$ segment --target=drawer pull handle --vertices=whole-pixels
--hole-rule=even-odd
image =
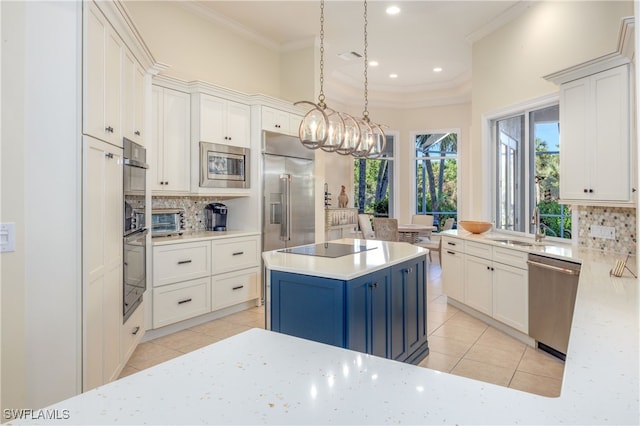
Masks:
[[[192,298],[188,298],[190,299],[186,299],[184,300],[178,301],[178,304],[182,304],[187,303],[192,301]]]
[[[187,264],[192,262],[192,260],[185,260],[181,261],[178,261],[179,266],[181,264]]]
[[[139,333],[140,328],[141,327],[137,326],[132,330],[132,335],[137,335],[138,331]]]
[[[231,255],[235,256],[242,255],[245,253],[242,251],[238,252],[235,252]]]
[[[375,283],[373,283],[370,285],[372,289],[373,287],[374,289],[377,288],[378,284],[376,281]]]
[[[233,287],[232,290],[235,290],[233,291],[241,289],[245,286],[244,285],[240,285],[240,286]]]
[[[451,251],[447,251],[447,253],[451,255],[455,255],[456,253]]]
[[[451,242],[447,242],[447,244],[452,246],[456,246],[456,243]]]

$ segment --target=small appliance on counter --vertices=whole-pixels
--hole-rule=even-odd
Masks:
[[[219,203],[209,203],[205,208],[206,230],[211,231],[226,231],[227,212],[228,212],[226,205]]]
[[[176,235],[182,235],[185,230],[185,213],[183,209],[152,209],[152,237],[156,237]]]

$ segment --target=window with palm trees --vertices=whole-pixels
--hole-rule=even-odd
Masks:
[[[394,165],[393,157],[394,147],[394,137],[387,134],[387,141],[385,150],[379,159],[358,159],[354,160],[354,175],[355,205],[358,209],[359,213],[367,213],[383,217],[393,217],[393,187]]]
[[[433,133],[415,135],[416,176],[416,214],[428,214],[434,216],[434,224],[441,225],[449,218],[457,218],[457,168],[458,134],[453,132],[447,132]]]

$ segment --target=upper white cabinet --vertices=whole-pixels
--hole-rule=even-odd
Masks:
[[[261,113],[261,119],[262,129],[265,130],[289,135],[296,136],[298,135],[299,127],[302,120],[302,116],[295,114],[269,107],[263,106]]]
[[[85,18],[83,48],[85,60],[83,64],[83,96],[84,100],[83,121],[83,129],[84,133],[118,146],[122,146],[122,131],[120,123],[121,91],[121,72],[122,52],[124,44],[97,7],[91,2],[84,10]]]
[[[122,118],[123,136],[139,144],[144,145],[144,137],[143,133],[145,105],[144,92],[145,72],[137,62],[132,53],[127,50],[123,51],[122,76],[123,95],[122,112]]]
[[[560,123],[561,127],[560,160],[560,197],[563,201],[572,200],[581,201],[587,204],[591,201],[631,202],[630,112],[629,65],[623,65],[560,85]]]
[[[192,98],[192,104],[194,141],[201,141],[250,148],[250,107],[244,104],[202,93],[193,93]]]
[[[182,92],[153,85],[152,90],[152,131],[149,154],[149,177],[152,191],[187,193],[190,187],[190,95]]]

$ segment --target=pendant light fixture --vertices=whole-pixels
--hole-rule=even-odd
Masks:
[[[367,158],[372,159],[380,157],[383,153],[386,146],[386,137],[380,125],[371,122],[369,117],[368,106],[368,34],[367,29],[368,25],[367,4],[367,0],[364,0],[364,106],[363,117],[359,120],[360,132],[360,142],[358,147],[352,151],[351,156],[358,158]]]
[[[310,149],[314,149],[321,148],[326,151],[331,152],[337,151],[343,144],[345,136],[345,122],[340,113],[328,107],[325,102],[324,87],[324,0],[321,0],[320,5],[320,91],[317,104],[309,101],[298,101],[293,105],[308,104],[314,107],[306,113],[299,127],[299,139],[304,146]]]

